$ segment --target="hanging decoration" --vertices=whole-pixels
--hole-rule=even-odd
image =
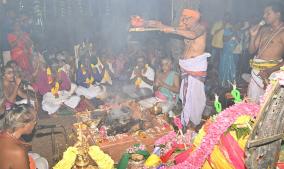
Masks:
[[[222,106],[219,100],[219,96],[216,94],[215,93],[215,98],[214,105],[216,112],[219,113],[222,111]]]
[[[236,84],[235,82],[233,85],[232,83],[233,88],[231,92],[231,96],[232,95],[234,99],[234,103],[238,103],[242,102],[241,96],[240,95],[240,91],[237,89]]]

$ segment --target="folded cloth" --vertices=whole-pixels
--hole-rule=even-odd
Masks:
[[[184,9],[182,13],[182,15],[188,16],[193,18],[197,20],[200,18],[200,13],[198,11],[189,9]]]

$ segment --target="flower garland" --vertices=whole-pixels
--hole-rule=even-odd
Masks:
[[[49,66],[46,70],[48,82],[50,85],[53,81],[51,68]]]
[[[176,132],[174,131],[169,132],[167,135],[166,135],[162,137],[155,141],[155,146],[165,145],[166,144],[173,140],[175,137],[176,139]]]
[[[239,116],[244,115],[249,115],[253,117],[258,113],[259,109],[259,105],[251,103],[239,103],[226,109],[223,111],[217,116],[215,121],[208,126],[208,130],[202,141],[200,145],[194,152],[190,154],[186,161],[175,166],[170,167],[170,169],[182,169],[186,168],[195,169],[200,169],[203,165],[208,156],[210,155],[214,147],[218,142],[219,141],[222,134],[227,131],[227,130],[236,120]]]
[[[89,76],[91,77],[88,77],[85,79],[85,83],[89,85],[87,86],[91,86],[93,84],[94,80],[95,80],[93,76]],[[87,74],[87,70],[85,69],[83,64],[80,65],[80,66],[82,74],[85,75]],[[92,70],[95,66],[96,65],[91,64],[91,65]]]
[[[70,169],[74,166],[75,162],[78,152],[77,148],[73,147],[70,147],[64,152],[62,160],[61,160],[52,168],[55,169]]]
[[[58,96],[58,94],[60,87],[60,85],[57,81],[54,86],[54,87],[51,88],[51,92],[53,96]],[[49,66],[46,70],[48,82],[48,84],[52,84],[53,82],[52,72],[50,67]],[[60,72],[60,70],[57,71]]]
[[[97,164],[100,169],[113,169],[114,165],[114,162],[109,155],[105,154],[103,151],[102,152],[98,146],[90,146],[89,149],[88,153],[90,156]],[[62,160],[61,160],[52,168],[55,169],[71,169],[75,164],[76,158],[78,153],[78,149],[75,147],[70,147],[64,152]]]
[[[88,78],[87,77],[85,82],[90,86],[93,84],[94,80],[94,78],[92,77]]]
[[[99,168],[100,169],[113,169],[114,165],[114,162],[108,154],[106,154],[102,151],[101,150],[98,146],[93,146],[89,147],[89,152],[88,152],[90,156],[97,164]]]
[[[58,93],[60,86],[58,82],[56,82],[54,87],[52,87],[51,92],[55,97],[56,95],[57,97]]]

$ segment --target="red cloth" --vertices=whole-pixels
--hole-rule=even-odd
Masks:
[[[284,169],[284,163],[282,162],[278,163],[277,162],[277,167],[280,169]]]
[[[59,91],[66,90],[68,90],[67,91],[71,89],[71,81],[68,76],[64,71],[57,72],[57,79],[58,81],[55,81],[51,84],[49,84],[48,80],[48,76],[46,72],[46,70],[40,70],[37,76],[36,80],[32,85],[33,89],[38,92],[42,95],[46,94],[47,92],[51,92],[52,86],[53,88],[56,82],[61,81],[60,87]]]
[[[220,145],[220,149],[225,156],[227,155],[231,162],[231,163],[235,168],[236,169],[245,169],[245,158],[244,160],[245,155],[244,151],[241,149],[237,141],[232,137],[230,133],[226,133],[228,134],[223,134],[220,139],[221,144]]]
[[[31,169],[36,169],[36,165],[34,159],[30,156],[29,155],[30,168]]]
[[[8,41],[9,43],[13,43],[16,42],[16,46],[12,48],[11,49],[11,56],[12,60],[16,61],[16,62],[23,71],[30,73],[32,73],[32,67],[30,63],[30,57],[32,53],[32,51],[31,47],[27,48],[26,44],[27,39],[31,39],[29,38],[29,34],[24,32],[22,37],[18,37],[18,36],[12,33],[9,33],[8,36]]]

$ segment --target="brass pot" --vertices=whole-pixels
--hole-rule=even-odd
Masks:
[[[77,155],[77,158],[75,164],[78,169],[86,169],[89,164],[89,162],[90,162],[88,157],[87,156]]]

